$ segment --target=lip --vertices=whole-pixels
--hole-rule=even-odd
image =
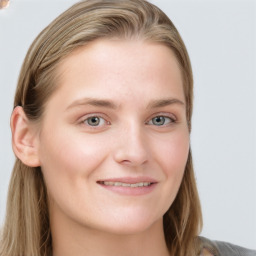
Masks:
[[[133,183],[148,182],[153,183],[157,183],[157,180],[153,178],[146,176],[141,176],[137,177],[118,177],[114,178],[102,179],[98,180],[97,183],[100,182],[104,182],[102,181],[109,182],[114,182],[131,183],[131,184]]]
[[[131,196],[135,196],[144,195],[151,193],[154,190],[158,183],[157,180],[154,179],[150,177],[145,176],[141,176],[139,177],[127,177],[111,178],[98,180],[97,183],[99,185],[103,188],[105,189],[121,195]],[[106,185],[102,182],[118,182],[132,184],[144,182],[151,183],[149,186],[133,187],[129,187],[110,185]]]

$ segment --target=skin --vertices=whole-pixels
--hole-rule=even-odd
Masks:
[[[57,72],[59,76],[58,87],[47,103],[44,116],[40,124],[40,132],[29,138],[35,149],[33,159],[37,158],[42,169],[49,195],[50,215],[54,256],[77,255],[113,255],[131,256],[144,255],[169,255],[165,242],[163,228],[163,216],[174,200],[181,183],[189,151],[189,134],[186,117],[186,109],[181,74],[176,60],[170,49],[163,45],[135,40],[128,41],[111,39],[95,41],[88,45],[78,49],[65,58],[58,68]],[[136,178],[147,177],[155,181],[154,188],[148,193],[136,195],[119,193],[102,187],[97,181],[109,180],[122,177]],[[98,117],[100,122],[95,126],[91,126],[92,117]],[[162,124],[155,116],[161,116]]]

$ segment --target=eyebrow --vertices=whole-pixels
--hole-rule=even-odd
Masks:
[[[178,99],[174,98],[166,98],[168,99],[164,99],[154,100],[148,104],[147,108],[155,108],[164,107],[166,106],[175,104],[180,105],[185,107],[185,103],[182,101]]]
[[[120,107],[119,106],[110,100],[105,99],[89,98],[84,98],[75,101],[68,106],[67,109],[67,110],[71,108],[79,106],[88,105],[99,107],[104,107],[112,109],[117,109]],[[168,99],[164,99],[154,100],[149,103],[146,108],[148,109],[164,107],[170,105],[177,104],[183,106],[185,106],[185,103],[182,101],[178,99],[174,98],[166,98]]]
[[[67,107],[67,111],[69,109],[77,106],[88,105],[99,107],[104,107],[112,109],[116,109],[119,107],[111,101],[109,100],[100,99],[92,98],[84,98],[75,101]]]

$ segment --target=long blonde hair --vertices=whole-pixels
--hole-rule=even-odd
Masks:
[[[138,38],[142,40],[163,44],[170,48],[175,55],[182,73],[184,91],[186,102],[186,112],[189,129],[191,129],[191,119],[193,100],[193,80],[190,60],[185,46],[176,28],[167,16],[157,7],[144,0],[85,0],[74,5],[58,17],[38,35],[28,51],[21,70],[15,97],[14,106],[22,106],[29,120],[40,120],[44,112],[44,106],[56,87],[56,68],[65,57],[75,49],[97,39],[115,37],[125,39]],[[46,188],[40,167],[34,168],[25,165],[17,158],[13,171],[9,187],[6,215],[0,246],[0,256],[48,256],[52,254],[51,232],[50,230]],[[188,157],[182,182],[175,200],[164,216],[164,230],[167,245],[173,256],[198,255],[196,238],[202,226],[202,220],[200,204],[193,171],[191,151]]]

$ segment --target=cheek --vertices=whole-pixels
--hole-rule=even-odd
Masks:
[[[178,169],[184,170],[187,161],[189,150],[189,136],[184,135],[180,135],[173,139],[169,150],[169,157],[166,158],[169,159],[169,164],[172,165],[176,166],[178,170],[180,170]]]
[[[159,164],[161,164],[166,175],[167,176],[171,175],[175,175],[175,173],[183,173],[186,164],[189,151],[189,146],[190,144],[189,133],[185,131],[183,132],[179,132],[172,134],[169,136],[164,140],[162,140],[161,145],[155,146],[157,150],[156,154],[158,155]]]
[[[47,189],[50,202],[50,208],[54,211],[60,211],[72,216],[76,215],[80,211],[74,212],[74,209],[84,209],[85,202],[90,202],[90,198],[87,197],[87,194],[93,194],[94,172],[104,159],[108,153],[107,150],[106,143],[102,144],[102,140],[95,140],[95,138],[89,138],[82,134],[75,136],[73,132],[62,131],[50,135],[52,136],[42,136],[41,141],[41,165]],[[87,192],[85,194],[85,187]],[[87,209],[88,212],[91,209]]]
[[[168,192],[166,193],[172,195],[172,200],[173,200],[178,190],[182,180],[185,168],[187,161],[189,150],[190,141],[188,132],[178,132],[166,138],[157,152],[158,158],[158,163],[161,167],[163,174],[165,177],[165,188]]]
[[[152,157],[154,154],[154,162],[157,163],[156,168],[160,167],[162,176],[160,189],[161,187],[160,193],[157,200],[158,204],[157,205],[159,212],[163,215],[167,212],[170,207],[175,199],[182,181],[187,160],[189,151],[189,132],[185,129],[183,130],[181,129],[165,135],[165,138],[161,137],[162,138],[154,139],[152,142],[155,149],[152,153]]]
[[[45,178],[47,187],[55,189],[56,183],[57,181],[59,187],[70,186],[70,187],[81,180],[81,178],[89,178],[98,165],[104,160],[108,153],[107,148],[101,140],[96,140],[92,138],[84,136],[74,136],[74,133],[67,131],[63,131],[59,132],[56,132],[50,136],[47,134],[42,134],[40,145],[40,155],[41,165]]]

